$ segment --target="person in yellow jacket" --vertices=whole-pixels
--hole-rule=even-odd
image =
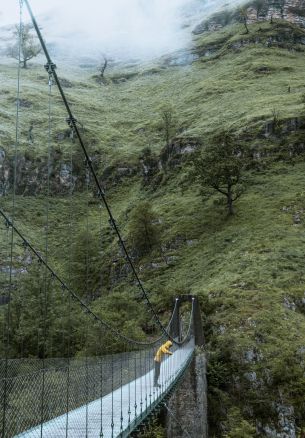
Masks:
[[[157,383],[160,375],[160,373],[162,359],[165,354],[172,355],[173,353],[168,349],[173,346],[171,341],[167,341],[159,348],[155,356],[154,360],[155,364],[154,381],[154,386],[157,387],[161,387],[161,385]]]

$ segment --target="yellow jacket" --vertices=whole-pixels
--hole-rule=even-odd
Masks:
[[[173,353],[167,348],[170,348],[172,346],[172,342],[170,341],[168,341],[162,345],[158,350],[154,359],[157,362],[161,362],[162,360],[162,356],[165,354],[172,355]]]

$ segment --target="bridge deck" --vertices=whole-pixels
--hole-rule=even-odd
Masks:
[[[148,373],[113,392],[84,406],[69,412],[69,413],[42,424],[42,436],[41,433],[41,425],[35,427],[18,435],[14,438],[41,438],[41,436],[48,438],[96,438],[100,437],[109,438],[117,437],[124,432],[127,435],[132,428],[133,423],[142,417],[143,419],[156,402],[162,398],[177,379],[185,367],[192,354],[194,346],[192,341],[183,348],[178,350],[171,356],[162,363],[159,382],[162,388],[158,389],[153,387],[153,368]]]

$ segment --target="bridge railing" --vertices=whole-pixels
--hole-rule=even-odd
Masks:
[[[22,359],[9,361],[9,374],[5,379],[3,375],[4,366],[1,367],[2,371],[0,378],[0,401],[4,396],[4,383],[6,383],[6,405],[4,438],[11,438],[36,426],[46,423],[59,416],[66,415],[68,421],[69,412],[81,407],[89,406],[92,401],[101,400],[109,395],[125,386],[130,387],[136,380],[136,393],[130,402],[130,418],[128,419],[130,424],[138,420],[137,415],[141,416],[155,404],[157,399],[170,388],[177,378],[184,364],[192,353],[193,339],[183,347],[174,349],[174,359],[170,358],[163,361],[160,379],[160,389],[154,387],[153,382],[155,348],[98,357],[92,357],[69,360],[65,358],[53,359],[44,361],[40,360]],[[75,417],[70,422],[70,429],[77,427]],[[3,403],[1,403],[0,414],[3,419]],[[116,423],[121,423],[116,414],[110,413],[117,419]],[[126,410],[122,420],[126,426]],[[102,403],[100,423],[103,423]],[[43,433],[42,427],[43,436],[48,437],[47,432]],[[86,426],[90,429],[90,420]],[[134,400],[138,406],[136,410]]]

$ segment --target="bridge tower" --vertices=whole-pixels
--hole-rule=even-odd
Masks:
[[[191,295],[182,295],[177,298],[176,309],[172,325],[172,336],[181,339],[182,333],[180,314],[181,306],[186,302],[194,303],[193,310],[194,314],[193,321],[193,328],[196,347],[196,353],[193,360],[182,381],[172,396],[167,405],[168,409],[166,417],[167,438],[184,438],[193,437],[208,438],[207,411],[207,389],[206,366],[206,356],[204,350],[204,335],[201,316],[200,305],[198,297]]]
[[[195,345],[198,347],[204,347],[204,335],[202,323],[200,305],[198,297],[193,295],[182,295],[176,298],[176,311],[173,318],[172,327],[172,336],[175,338],[181,339],[182,335],[181,319],[180,310],[183,303],[187,302],[194,303],[193,308],[194,315],[193,316],[193,329],[195,340]]]

